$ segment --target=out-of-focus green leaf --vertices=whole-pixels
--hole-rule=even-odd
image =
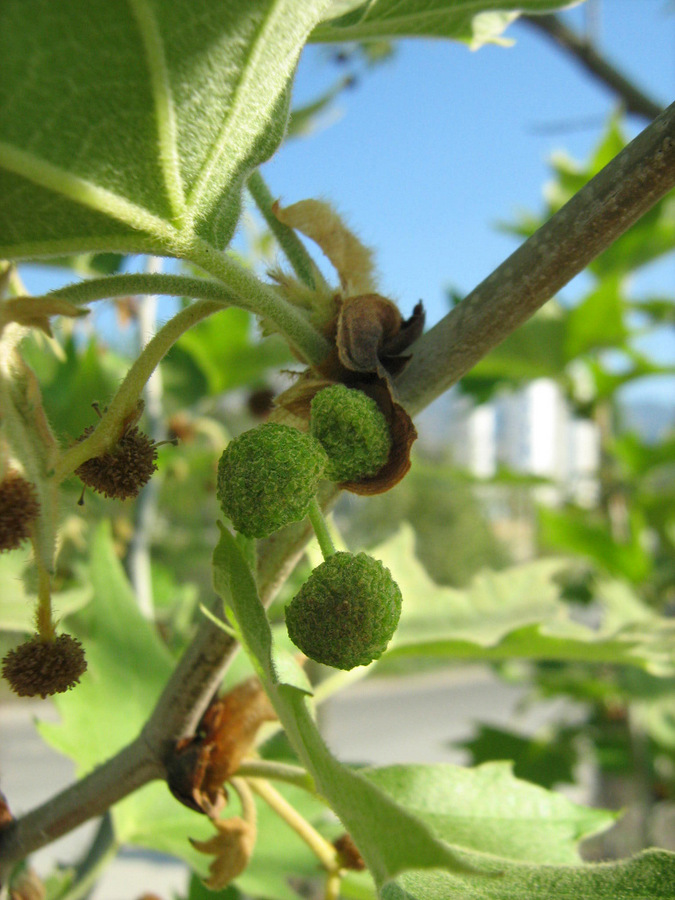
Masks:
[[[259,341],[252,338],[252,317],[245,310],[231,308],[196,325],[183,335],[163,364],[163,370],[167,372],[171,384],[181,384],[186,387],[196,368],[203,382],[203,388],[197,396],[216,395],[243,385],[253,384],[265,374],[267,370],[289,364],[293,359],[286,343],[275,335]],[[197,398],[186,396],[183,390],[184,403]]]
[[[577,357],[602,348],[619,348],[624,344],[628,333],[624,320],[625,301],[621,289],[621,279],[617,276],[608,276],[600,281],[594,289],[584,297],[582,301],[571,309],[566,319],[565,338],[565,354],[568,360],[573,360]]]
[[[255,0],[215,3],[205,0],[134,0],[128,3],[90,3],[85,0],[9,0],[0,6],[0,106],[4,112],[0,131],[0,258],[19,259],[96,251],[182,253],[192,240],[201,239],[219,250],[228,242],[238,218],[242,183],[249,171],[272,154],[282,139],[287,118],[290,83],[300,51],[327,4],[326,0]]]
[[[336,3],[327,12],[335,17],[321,23],[312,34],[310,40],[322,42],[336,42],[413,37],[450,38],[467,42],[473,49],[490,42],[503,42],[501,36],[504,30],[521,12],[534,14],[553,10],[567,5],[567,0],[522,0],[517,6],[508,0],[495,0],[477,3],[472,0],[427,0],[422,4],[416,0],[379,0],[379,2],[344,3]]]
[[[650,571],[652,563],[650,555],[644,548],[641,538],[643,524],[635,514],[630,525],[630,536],[628,541],[619,543],[610,534],[604,523],[592,521],[586,510],[568,509],[562,512],[542,507],[539,512],[540,539],[544,547],[557,549],[578,554],[583,557],[591,560],[610,573],[638,583],[644,581]]]
[[[499,760],[508,760],[513,762],[514,776],[550,789],[561,783],[575,784],[574,768],[577,761],[577,755],[573,741],[575,730],[556,729],[555,734],[549,739],[521,735],[508,730],[481,723],[477,729],[477,733],[470,739],[453,745],[466,749],[470,754],[473,765]]]
[[[69,630],[83,641],[89,667],[75,690],[58,696],[53,700],[61,716],[59,724],[40,722],[40,733],[50,745],[73,760],[80,776],[103,762],[136,737],[145,723],[172,669],[173,660],[151,623],[141,616],[129,583],[115,554],[108,524],[102,522],[92,537],[89,576],[94,599],[88,606],[69,621]],[[135,843],[178,856],[204,868],[204,857],[197,854],[187,840],[188,836],[204,838],[209,830],[206,819],[183,806],[173,798],[164,784],[151,783],[118,804],[113,808],[113,826],[117,843]]]
[[[567,360],[564,350],[567,332],[564,312],[560,311],[555,315],[548,312],[535,316],[514,332],[486,356],[459,381],[461,390],[472,395],[480,402],[487,400],[501,387],[515,387],[537,378],[560,378]]]
[[[40,379],[44,404],[55,432],[65,439],[74,440],[89,425],[95,424],[96,418],[91,405],[96,401],[105,406],[116,390],[128,367],[128,363],[109,349],[104,349],[97,339],[92,339],[83,345],[78,345],[73,337],[69,335],[64,344],[65,361],[61,361],[37,348],[32,340],[24,343],[26,359]]]
[[[635,666],[659,674],[671,674],[675,663],[675,622],[654,614],[620,583],[608,582],[595,590],[604,625],[584,625],[570,617],[570,606],[559,597],[561,589],[555,577],[569,564],[563,559],[544,559],[500,571],[479,573],[465,591],[435,585],[412,554],[412,535],[403,528],[401,533],[372,552],[390,569],[401,589],[404,599],[400,625],[392,645],[378,665],[408,657],[456,660],[488,660],[525,659],[615,663]]]

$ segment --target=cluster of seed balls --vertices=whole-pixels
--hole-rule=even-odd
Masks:
[[[1,669],[3,677],[9,682],[14,692],[21,696],[48,696],[68,690],[78,683],[87,666],[83,648],[78,640],[65,633],[58,636],[36,634],[9,652],[2,661]],[[126,499],[137,496],[157,468],[156,461],[157,456],[156,443],[136,427],[127,428],[116,445],[101,455],[88,460],[75,471],[85,485],[109,498]],[[39,513],[39,503],[35,487],[18,473],[11,471],[0,482],[0,552],[17,548],[30,536],[31,528]],[[82,441],[94,431],[89,426],[77,440]]]
[[[275,422],[260,425],[229,443],[218,464],[218,496],[223,511],[240,533],[251,538],[266,537],[283,527],[306,518],[322,478],[339,482],[355,481],[375,474],[386,463],[392,445],[387,421],[374,400],[362,392],[336,384],[319,392],[312,402],[309,434]],[[401,612],[401,592],[383,563],[364,553],[335,552],[314,570],[286,610],[286,622],[290,638],[309,659],[346,670],[372,662],[383,653],[396,629]]]

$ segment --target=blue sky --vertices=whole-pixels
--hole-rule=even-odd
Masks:
[[[363,75],[355,89],[341,93],[331,123],[308,137],[287,143],[262,170],[273,192],[285,203],[316,196],[331,200],[365,242],[375,248],[383,293],[396,299],[406,313],[422,297],[431,323],[446,313],[446,290],[451,286],[466,294],[515,249],[514,239],[497,231],[496,223],[511,220],[518,210],[540,210],[543,185],[550,177],[549,158],[559,151],[584,161],[598,141],[617,100],[566,55],[518,21],[506,33],[516,41],[514,47],[486,46],[475,52],[449,41],[404,40],[391,60]],[[653,98],[665,106],[675,98],[675,7],[666,0],[605,0],[601,3],[592,1],[565,12],[565,21],[581,30],[595,9],[600,49]],[[310,101],[335,80],[337,69],[326,62],[332,48],[308,47],[299,66],[294,98],[299,105]],[[675,255],[642,273],[639,286],[672,293],[675,286]],[[664,333],[647,344],[660,361],[675,360],[675,338]],[[639,387],[644,396],[662,397],[673,384],[654,380]],[[625,124],[630,135],[644,128],[644,120],[632,117]]]
[[[397,300],[406,314],[421,297],[432,323],[446,312],[445,291],[451,286],[466,294],[516,247],[513,239],[495,230],[496,222],[511,220],[516,210],[539,210],[544,185],[550,173],[547,162],[553,152],[562,151],[584,160],[598,140],[615,101],[612,95],[542,37],[517,22],[506,33],[517,42],[510,48],[487,46],[476,52],[449,41],[404,40],[391,60],[364,74],[355,89],[341,93],[327,124],[308,137],[288,142],[262,170],[271,190],[287,204],[309,196],[330,199],[366,243],[375,248],[382,291]],[[599,44],[603,52],[658,101],[666,105],[675,95],[675,7],[667,0],[606,0],[594,4],[599,13]],[[328,61],[331,47],[309,46],[301,59],[295,89],[295,103],[308,103],[334,82],[340,71]],[[672,294],[675,283],[675,257],[643,274],[642,283]],[[663,336],[650,345],[661,358],[675,355],[674,339]],[[591,4],[584,4],[564,14],[569,23],[582,28]],[[42,275],[26,279],[34,291],[52,286]],[[591,122],[590,127],[555,130],[559,125]],[[627,124],[634,134],[645,125],[635,118]],[[646,389],[662,393],[662,385]]]

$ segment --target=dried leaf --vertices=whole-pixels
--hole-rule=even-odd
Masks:
[[[205,886],[213,890],[222,890],[244,871],[252,856],[256,839],[256,826],[238,817],[233,817],[225,820],[218,820],[214,822],[217,832],[212,838],[204,841],[190,840],[195,849],[205,854],[213,854],[214,858],[209,867],[210,877],[204,881]]]
[[[237,770],[243,758],[250,753],[258,730],[262,723],[276,718],[273,708],[258,679],[254,676],[238,685],[221,698],[214,701],[205,712],[196,735],[180,742],[167,766],[167,780],[170,790],[184,805],[213,817],[224,808],[228,799],[223,785]]]
[[[277,202],[272,208],[275,215],[280,222],[298,230],[317,243],[336,269],[344,292],[348,295],[369,293],[375,289],[375,276],[372,252],[364,246],[352,231],[346,227],[337,213],[327,202],[311,199],[307,199],[282,209]]]
[[[88,314],[89,310],[77,306],[62,299],[50,298],[49,296],[36,298],[23,296],[9,299],[0,304],[0,329],[10,322],[15,322],[26,327],[35,327],[39,328],[51,337],[52,333],[48,317],[55,315],[64,315],[70,317],[80,317]]]

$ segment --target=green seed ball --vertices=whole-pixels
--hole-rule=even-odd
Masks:
[[[360,665],[366,665],[381,656],[395,632],[400,616],[402,599],[400,590],[387,568],[379,561],[364,553],[356,555],[346,552],[338,552],[328,558],[314,570],[286,610],[286,622],[289,635],[294,644],[308,657],[318,662],[338,668],[348,670]]]
[[[350,481],[374,475],[387,461],[391,446],[391,439],[387,420],[374,400],[362,391],[348,388],[343,385],[333,385],[322,390],[313,398],[311,406],[310,430],[312,435],[320,441],[329,458],[325,476],[336,482]]]
[[[229,517],[237,530],[247,537],[266,537],[288,524],[301,520],[307,515],[309,506],[315,495],[327,461],[325,452],[314,438],[291,427],[275,423],[266,423],[244,433],[229,443],[218,464],[217,495],[224,514]]]

